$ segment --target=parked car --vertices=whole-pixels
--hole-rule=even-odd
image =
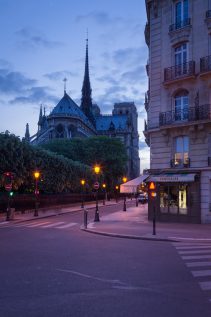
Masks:
[[[138,201],[143,204],[147,203],[148,202],[148,198],[147,193],[142,193],[138,195]]]

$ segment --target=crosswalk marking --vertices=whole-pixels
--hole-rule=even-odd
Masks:
[[[211,276],[211,270],[200,270],[196,271],[191,271],[191,273],[192,273],[194,277],[198,277]]]
[[[26,226],[31,228],[36,227],[49,223],[50,222],[38,222],[40,223],[30,224],[25,224],[25,227]],[[23,226],[24,226],[24,225],[23,225]]]
[[[209,247],[208,251],[207,249],[203,250],[205,249],[201,250],[187,250],[183,251],[185,250],[179,251],[177,252],[182,255],[183,254],[188,254],[186,255],[191,254],[204,254],[211,253],[211,249]]]
[[[194,255],[182,256],[183,261],[184,260],[188,260],[201,259],[211,259],[211,254],[207,254],[205,255]]]
[[[70,224],[66,224],[61,226],[57,226],[56,228],[61,229],[67,228],[77,225],[77,223],[68,223]]]
[[[182,260],[184,260],[187,267],[191,269],[195,267],[195,270],[191,270],[191,273],[195,279],[196,277],[202,291],[206,291],[209,294],[211,294],[211,244],[205,243],[200,243],[194,242],[196,243],[190,242],[192,243],[183,242],[185,243],[172,243],[172,244],[176,249]],[[208,301],[211,302],[211,300],[210,295]]]
[[[198,262],[187,262],[186,265],[188,267],[201,267],[210,266],[211,268],[211,261],[202,261]]]
[[[179,250],[184,250],[189,249],[187,250],[198,249],[210,249],[211,247],[210,245],[196,245],[192,246],[192,245],[190,246],[176,246],[176,249]]]
[[[56,223],[52,223],[47,225],[42,226],[42,228],[47,228],[54,227],[65,223],[63,222],[54,222]]]
[[[211,290],[211,281],[206,281],[204,282],[199,282],[200,286],[202,289],[203,290],[208,291],[206,290]]]

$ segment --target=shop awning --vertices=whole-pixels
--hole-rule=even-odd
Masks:
[[[138,188],[139,185],[140,187],[140,184],[144,182],[149,176],[150,175],[140,175],[140,176],[123,184],[120,185],[120,193],[136,193]]]
[[[162,174],[158,175],[151,175],[147,180],[147,182],[153,181],[154,182],[194,182],[196,174]]]

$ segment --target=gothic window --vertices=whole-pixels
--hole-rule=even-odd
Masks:
[[[64,138],[64,126],[62,124],[58,124],[56,127],[56,138]]]
[[[178,93],[174,96],[174,105],[175,121],[183,121],[188,120],[189,108],[189,99],[188,92],[184,90]]]

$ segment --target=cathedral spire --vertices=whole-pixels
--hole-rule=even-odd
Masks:
[[[40,106],[40,110],[38,124],[38,132],[41,128],[43,116],[42,107],[42,103]]]
[[[86,49],[85,64],[85,68],[83,84],[82,89],[81,108],[82,110],[89,119],[94,123],[94,118],[92,112],[92,101],[91,94],[92,92],[90,83],[89,72],[89,65],[88,46],[88,37],[87,35],[86,44]]]
[[[29,125],[27,122],[26,127],[25,136],[25,140],[26,142],[30,142],[30,136],[29,129]]]

